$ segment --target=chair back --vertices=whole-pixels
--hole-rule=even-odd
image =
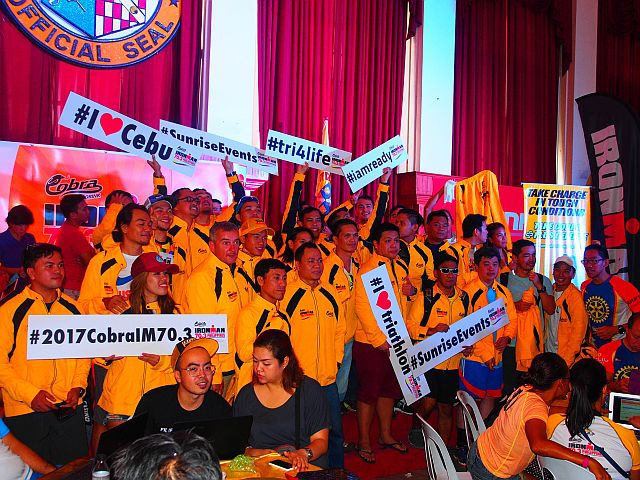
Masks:
[[[486,430],[486,427],[479,410],[477,404],[468,392],[461,390],[457,390],[457,397],[460,402],[462,409],[468,445],[470,445],[475,442],[480,434]]]
[[[425,443],[425,450],[427,465],[427,471],[430,480],[444,480],[442,479],[456,480],[460,479],[444,442],[434,428],[430,425],[418,414],[416,414],[420,421]]]
[[[538,456],[538,459],[541,469],[547,469],[555,480],[565,480],[569,479],[574,480],[594,480],[596,477],[588,470],[568,461],[554,458]]]

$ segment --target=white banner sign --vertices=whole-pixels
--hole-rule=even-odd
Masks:
[[[398,135],[356,159],[342,168],[343,173],[353,193],[372,182],[383,174],[384,168],[393,168],[405,162],[408,158],[408,154],[400,136]]]
[[[164,120],[160,120],[160,131],[185,144],[186,148],[195,152],[200,152],[199,159],[204,155],[209,155],[223,161],[227,155],[230,161],[245,166],[263,171],[278,176],[278,164],[276,159],[268,156],[264,150],[220,136]]]
[[[500,298],[490,304],[454,323],[447,332],[440,332],[433,335],[408,349],[412,368],[414,375],[422,375],[434,367],[461,352],[465,346],[470,346],[508,324],[509,320],[505,306],[504,299]]]
[[[215,339],[219,345],[219,353],[228,353],[227,324],[226,315],[197,315],[179,314],[143,315],[29,315],[28,320],[28,337],[27,359],[90,358],[116,356],[138,356],[144,353],[163,355],[170,355],[178,342],[190,337]]]
[[[308,163],[311,168],[327,171],[335,174],[342,175],[342,167],[351,161],[351,153],[314,142],[272,130],[270,130],[266,144],[266,152],[271,156],[276,158],[298,164],[303,164]]]
[[[413,375],[409,360],[408,349],[412,343],[400,310],[386,266],[383,265],[362,275],[362,279],[369,302],[379,327],[386,336],[388,342],[391,346],[390,353],[390,359],[404,397],[408,405],[412,404],[430,391],[424,375],[419,376]]]
[[[199,158],[182,143],[144,124],[134,120],[77,94],[71,91],[59,120],[59,124],[123,150],[149,160],[154,153],[161,166],[191,176]]]

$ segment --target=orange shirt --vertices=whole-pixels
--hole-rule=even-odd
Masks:
[[[534,457],[525,433],[525,423],[532,419],[539,419],[546,423],[548,418],[548,407],[541,397],[534,393],[527,387],[523,387],[512,394],[505,407],[500,413],[494,424],[479,436],[477,442],[478,453],[483,464],[493,475],[502,478],[508,478],[522,472],[531,462]]]

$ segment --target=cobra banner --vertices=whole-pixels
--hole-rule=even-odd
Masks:
[[[573,259],[574,265],[578,266],[585,248],[590,242],[591,233],[590,224],[590,188],[581,186],[536,184],[530,183],[523,184],[525,225],[523,238],[531,241],[536,244],[537,262],[537,271],[552,278],[553,263],[559,256],[566,255]],[[576,268],[576,276],[573,281],[579,286],[585,278],[584,268]]]
[[[594,201],[592,220],[593,238],[600,241],[607,249],[610,257],[609,272],[638,285],[640,281],[640,271],[638,267],[640,248],[640,190],[637,185],[640,172],[640,134],[637,114],[625,103],[611,96],[595,93],[576,99],[580,113],[591,171]]]

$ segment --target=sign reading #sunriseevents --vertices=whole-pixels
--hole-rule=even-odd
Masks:
[[[117,68],[138,63],[151,57],[169,43],[179,27],[182,0],[0,0],[0,3],[13,21],[36,45],[68,62],[91,68]]]

